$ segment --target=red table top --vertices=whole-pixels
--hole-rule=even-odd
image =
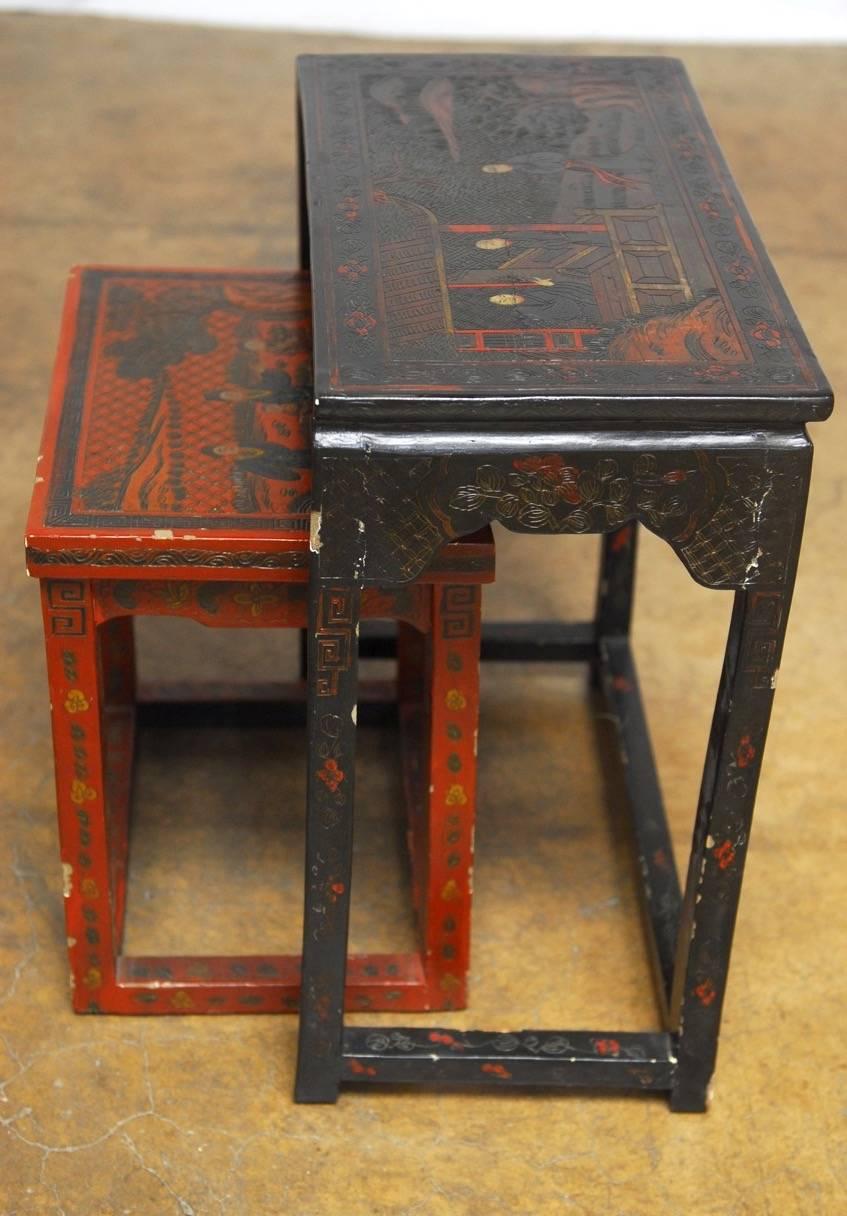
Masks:
[[[292,272],[84,267],[72,271],[27,531],[27,561],[30,572],[42,576],[138,577],[255,578],[267,570],[276,579],[303,581],[307,578],[311,479],[311,331],[308,275]],[[425,576],[426,581],[492,581],[493,545],[489,530],[449,545]]]
[[[311,348],[308,280],[296,273],[84,267],[71,274],[28,531],[31,551],[112,550],[119,565],[122,553],[167,553],[195,551],[202,566],[202,554],[244,548],[273,555],[307,548],[311,473]]]

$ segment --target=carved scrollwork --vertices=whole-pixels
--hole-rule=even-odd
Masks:
[[[670,543],[697,582],[717,589],[780,584],[790,539],[801,520],[807,474],[807,448],[763,444],[746,448],[669,445],[646,451],[639,445],[611,441],[605,446],[539,450],[528,443],[526,449],[476,455],[472,452],[404,460],[373,455],[329,457],[326,464],[332,489],[324,504],[325,559],[343,570],[347,551],[340,538],[354,515],[362,524],[361,536],[366,537],[365,581],[390,585],[419,577],[445,542],[473,531],[494,520],[511,531],[561,534],[604,533],[636,520]]]
[[[419,1055],[430,1057],[435,1053],[454,1055],[489,1055],[494,1052],[503,1057],[546,1058],[618,1058],[645,1061],[646,1053],[643,1045],[632,1041],[635,1036],[621,1035],[615,1037],[600,1034],[594,1035],[583,1032],[537,1031],[493,1034],[477,1031],[456,1031],[434,1029],[414,1034],[401,1030],[372,1031],[364,1040],[367,1051],[384,1057]]]
[[[507,473],[490,464],[478,467],[474,484],[458,487],[449,502],[453,511],[475,511],[487,505],[504,524],[514,519],[526,529],[548,532],[586,533],[604,527],[614,528],[626,522],[634,507],[657,531],[670,520],[687,514],[686,496],[677,489],[699,475],[700,469],[679,467],[661,471],[655,454],[640,453],[627,471],[614,457],[602,457],[583,467],[567,463],[559,453],[513,460],[514,468]]]
[[[204,550],[147,548],[135,550],[66,549],[46,551],[30,546],[27,551],[28,561],[34,566],[54,565],[58,566],[155,567],[180,567],[234,569],[295,569],[304,567],[309,559],[303,551],[277,553],[264,553],[256,551],[235,551],[229,552]]]

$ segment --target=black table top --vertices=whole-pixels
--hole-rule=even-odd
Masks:
[[[457,424],[668,420],[696,424],[794,423],[828,416],[832,395],[734,184],[681,63],[667,59],[461,55],[310,56],[300,59],[299,79],[314,308],[316,414],[318,421],[350,425]]]

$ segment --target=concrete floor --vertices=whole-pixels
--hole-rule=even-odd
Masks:
[[[418,1216],[526,1216],[557,1211],[595,1216],[783,1216],[845,1213],[843,1049],[845,570],[841,535],[847,414],[814,429],[818,448],[805,548],[757,811],[712,1109],[705,1117],[671,1116],[661,1098],[347,1092],[336,1108],[296,1108],[291,1101],[296,1019],[285,1017],[134,1019],[74,1017],[69,1010],[45,685],[36,589],[23,577],[21,539],[67,266],[88,261],[181,265],[288,266],[295,256],[292,62],[299,51],[378,49],[378,43],[96,20],[5,15],[0,21],[0,112],[13,122],[0,141],[3,301],[0,507],[4,610],[0,862],[0,1210],[9,1215],[414,1213]],[[629,865],[617,819],[606,812],[583,673],[496,668],[484,671],[472,1011],[444,1018],[449,1026],[561,1025],[645,1029],[657,1021]],[[185,733],[146,740],[129,917],[129,942],[136,951],[285,949],[298,941],[301,740]],[[847,50],[660,49],[684,56],[774,259],[837,392],[847,379],[843,326],[847,228],[844,147]],[[695,586],[662,542],[644,538],[635,637],[677,849],[686,849],[730,599]],[[387,837],[397,794],[390,739],[365,738],[362,773],[371,790],[361,849],[353,934],[358,948],[403,947],[411,926]],[[591,603],[597,541],[499,536],[499,583],[486,596],[490,614],[579,615]],[[143,631],[146,671],[266,671],[261,638],[180,630],[171,622]],[[275,639],[280,671],[294,667],[291,638]],[[278,789],[286,795],[286,840],[277,839]]]

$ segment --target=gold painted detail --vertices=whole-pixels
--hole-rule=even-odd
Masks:
[[[232,597],[235,603],[249,607],[250,615],[254,617],[259,617],[266,607],[279,603],[281,595],[267,590],[266,585],[258,583],[250,583],[247,589],[237,593]]]
[[[73,688],[68,691],[64,704],[65,708],[68,713],[74,714],[79,712],[83,712],[89,709],[89,702],[81,689]]]

